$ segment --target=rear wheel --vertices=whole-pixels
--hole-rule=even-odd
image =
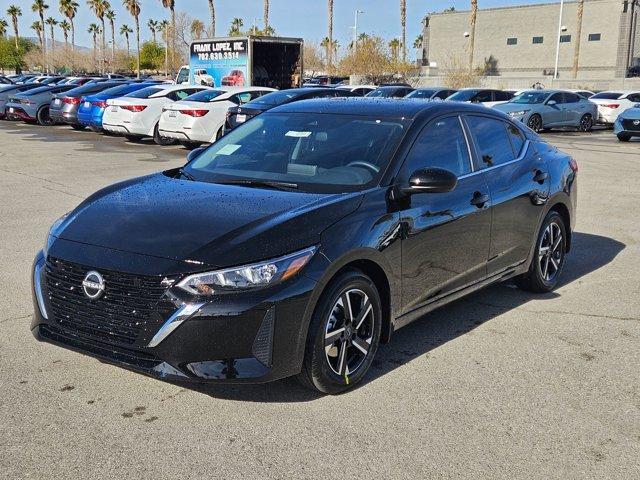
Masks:
[[[567,230],[563,217],[557,211],[552,211],[547,214],[537,237],[535,252],[528,272],[517,279],[517,284],[522,289],[538,293],[545,293],[554,289],[558,282],[565,262]]]
[[[49,126],[54,124],[54,123],[49,114],[49,107],[45,106],[41,108],[40,108],[37,113],[37,121],[39,125],[44,126]]]
[[[627,134],[623,133],[616,134],[619,141],[626,142],[630,141],[631,136]]]
[[[159,132],[159,124],[156,124],[154,131],[154,135],[153,138],[155,143],[161,146],[165,146],[172,145],[176,143],[176,140],[171,138],[161,136]]]
[[[315,310],[309,329],[302,372],[298,376],[299,381],[305,386],[324,393],[334,394],[346,390],[361,381],[371,365],[379,344],[382,316],[380,296],[373,282],[366,275],[356,270],[349,270],[336,278],[328,285]]]
[[[578,127],[578,131],[584,132],[588,132],[592,130],[594,123],[593,118],[591,114],[586,114],[582,116]]]
[[[538,114],[534,114],[533,113],[527,122],[527,126],[532,130],[535,132],[540,132],[543,128],[543,124],[541,116]]]

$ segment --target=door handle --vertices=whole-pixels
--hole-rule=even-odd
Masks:
[[[533,181],[534,181],[540,184],[543,184],[548,177],[548,173],[540,170],[536,170],[534,178],[533,176]]]
[[[485,194],[483,194],[480,192],[475,192],[473,197],[470,202],[472,206],[473,205],[479,208],[483,208],[484,206],[490,199],[489,195]]]

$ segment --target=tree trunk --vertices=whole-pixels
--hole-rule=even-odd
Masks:
[[[173,70],[175,65],[176,43],[176,20],[175,9],[172,8],[171,11],[171,41],[171,71],[173,75]]]
[[[100,18],[102,31],[101,34],[101,43],[102,41],[101,50],[101,56],[100,60],[101,68],[102,73],[106,73],[106,38],[105,25],[104,16]]]
[[[333,45],[333,26],[334,0],[328,0],[328,31],[329,47],[327,50],[327,74],[331,74],[332,68],[332,58],[331,45]]]
[[[406,5],[406,0],[401,0],[401,16],[402,38],[402,46],[401,44],[402,52],[402,58],[403,62],[406,62]]]
[[[137,52],[137,78],[140,79],[140,33],[139,18],[137,17],[135,18],[136,26],[136,30]]]
[[[131,56],[130,55],[130,48],[129,37],[127,33],[125,36],[127,47],[127,57]]]
[[[584,4],[584,0],[578,0],[577,9],[577,20],[576,37],[574,49],[572,74],[574,79],[577,77],[580,51],[581,37]]]
[[[115,64],[115,25],[113,21],[111,21],[111,30],[112,36],[111,34],[112,40],[111,38],[112,44],[112,72]]]
[[[41,24],[41,38],[42,52],[43,68],[43,72],[48,70],[47,69],[46,64],[47,63],[46,58],[46,37],[45,35],[46,29],[44,21],[44,16],[42,11],[40,11],[40,15],[39,13]]]
[[[19,36],[17,20],[18,19],[14,20],[13,24],[15,39],[15,45],[16,51],[19,51]]]
[[[72,51],[75,52],[75,28],[73,19],[71,17],[70,21],[71,27],[71,35]]]
[[[263,14],[264,31],[266,34],[266,31],[269,25],[269,0],[263,0],[264,11]]]
[[[475,36],[475,32],[477,12],[478,5],[477,4],[477,0],[471,0],[471,18],[470,22],[471,30],[470,34],[469,51],[469,74],[473,74],[474,52]]]
[[[216,14],[215,9],[214,0],[209,0],[209,5],[211,17],[211,37],[215,37],[216,33],[216,28],[215,24],[216,22]]]

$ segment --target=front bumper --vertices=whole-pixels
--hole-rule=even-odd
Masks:
[[[271,288],[251,293],[219,295],[203,303],[178,289],[168,288],[157,305],[156,318],[143,327],[139,338],[131,345],[103,336],[97,336],[82,330],[73,318],[67,319],[56,311],[56,295],[47,282],[47,263],[41,251],[34,261],[32,286],[34,313],[31,329],[36,339],[96,357],[103,361],[158,378],[199,382],[239,382],[262,383],[294,375],[300,371],[305,340],[309,301],[316,283],[303,275]],[[176,326],[171,324],[182,307],[188,306],[185,318]],[[100,300],[96,300],[93,308],[100,308]],[[87,271],[99,267],[86,267]]]
[[[624,118],[621,116],[619,116],[614,124],[614,128],[613,130],[616,135],[623,133],[632,136],[640,136],[640,119],[634,118]],[[635,122],[639,122],[636,126]]]
[[[6,106],[5,112],[6,118],[10,120],[16,120],[33,121],[36,119],[34,114],[33,117],[23,106],[13,105],[15,104],[10,104]]]

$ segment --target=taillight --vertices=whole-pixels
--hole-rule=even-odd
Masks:
[[[82,100],[78,97],[63,97],[62,100],[63,103],[67,104],[78,105],[81,101]]]
[[[181,113],[187,115],[195,117],[202,117],[208,113],[209,112],[208,110],[198,109],[183,109],[185,110],[180,110]]]
[[[578,165],[575,159],[571,158],[569,161],[569,165],[571,169],[574,173],[577,173],[578,171]]]
[[[620,105],[621,104],[601,104],[602,108],[603,107],[614,109],[617,109]]]
[[[96,106],[102,108],[106,108],[107,106],[107,102],[105,101],[95,101],[91,103],[93,104],[91,105]]]
[[[143,105],[120,105],[120,108],[136,113],[141,112],[147,108],[147,106]]]

